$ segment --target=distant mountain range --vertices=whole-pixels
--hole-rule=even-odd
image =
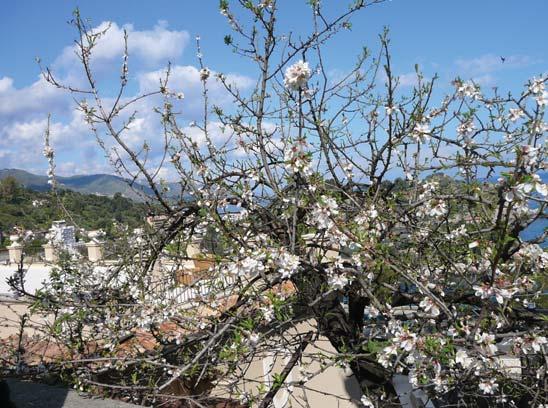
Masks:
[[[140,191],[150,195],[151,191],[149,187],[136,183],[133,184],[133,189],[129,186],[127,181],[118,176],[105,174],[96,174],[94,175],[79,175],[67,177],[56,177],[60,188],[66,189],[82,193],[107,196],[111,197],[118,193],[125,197],[138,201],[142,200],[135,190]],[[23,170],[15,169],[0,169],[0,180],[10,176],[14,177],[16,180],[27,188],[36,191],[46,191],[50,189],[47,176],[43,175],[37,175]],[[174,183],[171,187],[176,189],[178,184]]]
[[[138,201],[142,201],[142,199],[135,191],[141,191],[148,195],[152,194],[150,187],[137,183],[133,183],[133,189],[129,186],[127,181],[118,176],[106,174],[97,174],[93,175],[78,175],[67,177],[56,176],[60,188],[66,189],[82,193],[101,195],[111,197],[118,193],[125,197]],[[33,174],[24,170],[16,169],[0,169],[0,180],[12,175],[20,183],[31,190],[38,191],[48,191],[50,188],[47,176]],[[167,198],[173,198],[177,197],[180,191],[180,185],[177,183],[167,183],[170,190]],[[548,172],[542,170],[539,174],[544,183],[548,183]],[[496,182],[496,177],[491,180]]]

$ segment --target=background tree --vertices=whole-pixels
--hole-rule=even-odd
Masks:
[[[12,203],[16,202],[20,192],[21,188],[17,181],[14,177],[7,177],[0,181],[0,196],[4,200]]]

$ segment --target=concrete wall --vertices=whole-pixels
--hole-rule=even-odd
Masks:
[[[0,249],[0,263],[6,263],[9,259],[9,255],[8,250],[6,250],[2,249],[1,251]]]
[[[323,369],[319,361],[319,355],[332,356],[337,352],[325,337],[320,337],[306,348],[302,356],[302,365],[297,364],[290,373],[285,383],[285,387],[277,393],[273,406],[277,408],[283,408],[307,406],[318,408],[347,408],[360,406],[361,391],[358,382],[348,369],[332,366]],[[268,340],[273,342],[273,351],[276,343],[279,347],[278,351],[257,353],[251,362],[240,364],[236,377],[241,376],[235,389],[230,391],[225,388],[231,379],[222,380],[213,394],[228,398],[236,398],[238,393],[247,393],[251,395],[258,395],[261,387],[267,391],[272,385],[274,374],[281,373],[290,358],[288,354],[284,355],[283,351],[285,342],[291,343],[291,339],[298,334],[304,335],[314,329],[315,321],[311,320],[287,331],[277,342],[275,338]],[[305,368],[305,375],[310,378],[301,387],[299,383],[303,378],[300,367]]]

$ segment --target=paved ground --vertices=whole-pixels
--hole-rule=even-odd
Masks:
[[[138,407],[135,405],[129,404],[113,400],[93,399],[79,396],[77,392],[69,389],[34,383],[24,382],[12,379],[6,379],[10,387],[11,399],[15,404],[17,408],[115,408],[125,408]]]

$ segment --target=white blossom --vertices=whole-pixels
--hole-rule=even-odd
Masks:
[[[248,276],[259,272],[265,270],[264,265],[261,260],[248,256],[243,259],[233,263],[228,266],[228,272],[233,275],[240,276]]]
[[[334,274],[329,277],[329,286],[334,290],[340,290],[344,288],[348,283],[348,278],[343,274]]]
[[[498,388],[498,385],[494,379],[487,379],[479,383],[479,388],[482,392],[484,394],[491,395],[495,393]]]
[[[400,109],[396,106],[385,106],[386,115],[390,116],[391,115],[400,111]]]
[[[525,166],[529,167],[533,167],[537,164],[539,157],[539,147],[535,147],[528,145],[523,145],[525,146],[521,146],[521,151]]]
[[[512,298],[515,292],[515,290],[514,289],[500,288],[495,288],[494,291],[495,298],[499,304],[502,304],[507,300]]]
[[[536,191],[543,196],[547,196],[548,194],[548,188],[547,184],[543,183],[539,175],[537,174],[532,175],[533,181],[533,186]]]
[[[541,93],[535,98],[538,106],[541,107],[542,107],[548,104],[548,91],[544,91]]]
[[[402,331],[397,334],[393,342],[398,345],[402,349],[408,352],[412,350],[415,345],[417,337],[415,333],[410,332],[408,329],[404,328]]]
[[[425,297],[419,304],[419,305],[426,313],[430,313],[431,315],[435,317],[440,315],[440,310],[439,308],[433,300],[428,297]]]
[[[472,119],[461,122],[461,123],[457,128],[457,133],[462,136],[467,136],[473,133],[476,128],[475,124],[474,123]]]
[[[300,139],[286,147],[284,154],[285,166],[290,172],[294,174],[299,173],[303,175],[310,176],[312,173],[311,160],[311,156],[307,150],[308,144],[305,139]]]
[[[435,217],[439,217],[443,216],[447,213],[448,209],[446,204],[445,201],[441,200],[434,200],[430,202],[431,207],[429,213],[430,216]]]
[[[462,237],[466,236],[467,234],[466,225],[462,225],[459,227],[447,234],[445,234],[445,238],[448,240],[453,240]]]
[[[513,109],[509,109],[509,115],[508,117],[510,121],[514,122],[521,118],[525,116],[525,114],[521,108],[517,108]]]
[[[316,203],[311,215],[311,219],[314,224],[320,229],[328,229],[334,225],[331,217],[338,214],[338,206],[336,200],[333,198],[325,196],[321,196],[321,199]]]
[[[300,261],[299,256],[291,254],[286,251],[281,251],[277,256],[276,263],[279,269],[278,269],[281,274],[281,279],[287,279],[291,277],[297,271],[299,267]]]
[[[519,342],[524,352],[528,352],[531,351],[535,353],[540,353],[543,349],[544,345],[548,342],[546,336],[533,335],[531,336],[527,336]]]
[[[250,344],[250,345],[254,346],[259,342],[260,336],[258,333],[252,333],[248,335],[248,340]]]
[[[360,400],[361,403],[363,407],[370,408],[374,408],[374,404],[373,403],[367,396],[363,395]]]
[[[308,63],[301,60],[296,63],[290,66],[286,70],[284,80],[284,84],[286,88],[293,90],[304,90],[311,75],[311,70]]]
[[[274,320],[275,314],[274,307],[271,305],[267,306],[269,307],[261,307],[260,311],[261,310],[262,311],[264,320],[268,323]]]
[[[421,123],[416,123],[411,133],[411,137],[413,138],[415,142],[420,143],[425,142],[429,140],[431,136],[431,133],[429,125],[426,121]]]
[[[531,348],[537,353],[541,351],[543,344],[544,346],[547,342],[547,341],[546,337],[542,336],[534,336],[531,342]]]
[[[538,95],[543,93],[545,89],[544,79],[542,78],[533,78],[530,82],[529,87],[529,91],[534,94]]]
[[[461,97],[469,97],[473,99],[477,99],[480,98],[481,94],[480,95],[479,89],[475,84],[471,82],[455,81],[455,83],[457,87],[457,94]]]
[[[395,343],[384,348],[383,349],[381,353],[379,353],[378,357],[378,361],[382,366],[387,368],[390,367],[391,363],[391,357],[397,355],[398,346]]]
[[[200,69],[199,73],[200,75],[200,79],[201,81],[205,81],[209,78],[210,74],[210,70],[209,69],[204,67],[205,68]]]
[[[490,355],[492,355],[496,353],[498,349],[495,343],[495,335],[483,332],[482,332],[480,333],[476,333],[475,337],[475,341],[481,346],[483,351]]]
[[[456,364],[460,364],[462,367],[466,369],[472,365],[472,359],[470,358],[465,350],[458,350],[455,356],[455,362]]]
[[[45,156],[48,160],[49,159],[53,157],[54,157],[54,149],[49,146],[45,146],[43,152],[44,158]]]

